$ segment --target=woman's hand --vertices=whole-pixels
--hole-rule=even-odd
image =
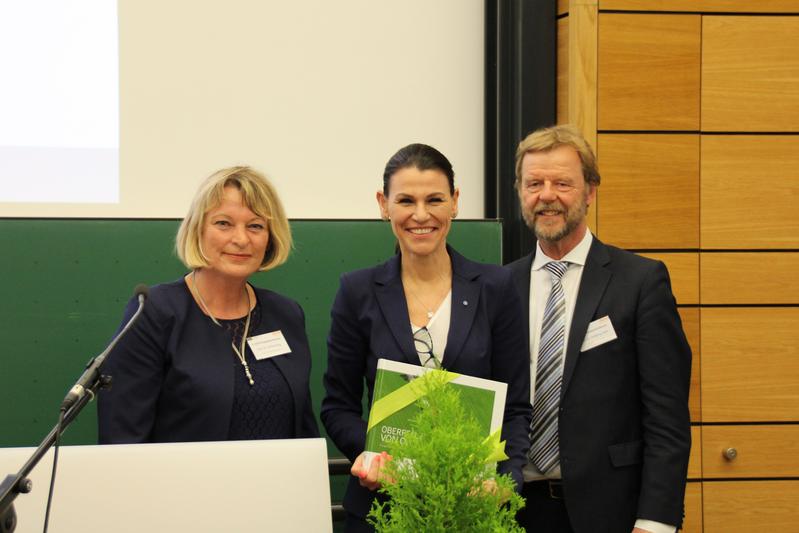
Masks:
[[[365,452],[362,452],[355,460],[351,468],[351,474],[359,479],[360,485],[372,491],[379,489],[383,483],[392,481],[387,477],[383,471],[384,465],[393,458],[384,451],[373,458],[368,469],[364,467]]]

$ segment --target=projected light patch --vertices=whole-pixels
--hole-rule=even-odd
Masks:
[[[116,203],[119,199],[119,139],[117,2],[113,0],[1,0],[0,5],[0,136],[0,202],[39,202]]]

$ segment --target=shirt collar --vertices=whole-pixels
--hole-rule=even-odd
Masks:
[[[586,228],[585,236],[579,243],[559,261],[566,261],[573,264],[584,266],[586,262],[593,238],[592,233]],[[532,270],[535,271],[541,269],[548,263],[555,260],[546,255],[541,248],[540,242],[536,242],[536,253],[532,265]]]

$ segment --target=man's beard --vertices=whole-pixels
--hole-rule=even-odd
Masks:
[[[522,208],[522,213],[526,224],[534,233],[537,239],[542,241],[554,243],[559,241],[571,234],[583,221],[587,212],[587,207],[585,197],[581,202],[577,203],[568,211],[559,201],[536,205],[535,212],[531,213]],[[563,216],[565,212],[565,221],[563,225],[554,227],[546,226],[542,223],[536,224],[536,215],[541,212],[554,210],[558,212],[556,216]]]

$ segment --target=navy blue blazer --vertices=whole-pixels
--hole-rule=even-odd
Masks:
[[[564,365],[559,418],[559,437],[561,468],[567,509],[574,532],[609,533],[631,531],[637,517],[680,526],[683,515],[683,502],[690,447],[690,424],[688,407],[691,361],[691,352],[682,328],[667,270],[662,262],[638,256],[593,239],[582,275],[571,323]],[[605,317],[610,319],[617,338],[586,350],[581,349],[590,323]],[[535,252],[507,266],[513,275],[523,301],[529,302],[531,266]],[[529,304],[525,306],[525,330],[529,330]]]
[[[351,461],[364,450],[366,431],[362,402],[365,381],[371,406],[377,359],[382,358],[418,365],[419,358],[414,346],[407,306],[402,285],[400,256],[396,255],[380,266],[344,274],[332,308],[332,322],[328,342],[328,366],[324,379],[326,395],[322,403],[321,420],[334,443]],[[498,266],[471,262],[448,247],[453,272],[451,321],[442,366],[450,371],[508,383],[508,391],[502,433],[509,459],[499,464],[499,472],[508,473],[521,485],[521,469],[525,463],[531,414],[529,383],[529,363],[521,303],[509,273]],[[357,479],[350,477],[343,505],[353,515],[364,517],[370,509],[374,493],[360,486]]]
[[[234,372],[238,367],[231,362],[230,334],[214,325],[196,304],[182,277],[177,281],[152,287],[141,316],[106,359],[102,372],[113,377],[113,388],[98,394],[99,443],[177,442],[227,440],[234,390]],[[294,427],[296,437],[319,437],[319,432],[312,409],[309,385],[311,357],[306,334],[304,314],[299,304],[272,291],[253,288],[262,311],[260,323],[251,332],[252,336],[280,329],[293,352],[272,359],[290,387],[294,405]],[[136,299],[129,301],[122,324],[126,323],[137,307]]]

